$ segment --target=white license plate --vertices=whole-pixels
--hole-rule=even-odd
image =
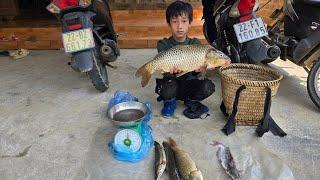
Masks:
[[[233,25],[234,30],[239,43],[247,42],[248,41],[262,37],[268,35],[268,32],[262,19],[262,18],[258,17],[260,18],[253,19],[240,23]]]
[[[83,29],[69,32],[65,33],[62,34],[63,43],[64,47],[66,53],[71,53],[80,51],[93,48],[94,46],[95,48],[95,42],[94,42],[92,30],[89,28],[87,29]]]

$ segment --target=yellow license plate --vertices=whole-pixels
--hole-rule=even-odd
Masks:
[[[95,44],[92,31],[89,27],[88,29],[83,29],[66,33],[63,33],[62,36],[64,48],[66,53],[71,53],[80,51],[93,48],[94,46],[95,48]]]

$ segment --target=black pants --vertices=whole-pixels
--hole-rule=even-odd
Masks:
[[[156,85],[155,92],[160,95],[162,100],[167,100],[175,98],[178,100],[180,100],[184,101],[188,99],[190,100],[194,100],[201,101],[210,96],[215,91],[215,87],[211,80],[206,79],[204,80],[194,79],[188,80],[175,78],[166,78],[166,77],[162,79],[156,79]]]

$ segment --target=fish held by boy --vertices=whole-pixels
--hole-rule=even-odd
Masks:
[[[142,87],[146,86],[150,79],[152,74],[156,72],[162,72],[160,73],[170,72],[171,67],[175,67],[182,71],[182,74],[193,71],[204,65],[207,65],[207,69],[213,69],[213,68],[230,64],[230,58],[222,52],[209,45],[178,45],[166,51],[160,53],[155,56],[152,60],[148,62],[138,69],[136,73],[136,77],[142,76],[142,80],[141,83]]]

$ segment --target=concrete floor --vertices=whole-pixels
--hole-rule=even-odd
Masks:
[[[150,101],[155,114],[150,122],[156,140],[160,142],[170,136],[176,140],[179,146],[188,151],[202,172],[205,179],[228,179],[219,165],[215,155],[217,148],[209,145],[213,140],[217,140],[229,146],[238,164],[239,169],[243,170],[243,179],[294,179],[302,179],[315,180],[320,178],[320,131],[320,115],[307,95],[306,82],[307,75],[303,69],[289,62],[278,61],[271,65],[285,75],[278,93],[273,99],[271,114],[278,124],[289,134],[283,138],[276,137],[269,133],[260,138],[255,137],[254,127],[237,127],[236,132],[229,136],[225,136],[220,130],[225,123],[225,118],[219,110],[221,100],[220,79],[216,76],[212,77],[216,87],[216,92],[203,102],[210,107],[211,116],[203,120],[190,120],[181,115],[184,107],[180,104],[173,119],[164,119],[159,115],[162,104],[155,101],[154,86],[154,81],[144,88],[140,88],[140,80],[134,77],[135,70],[156,54],[156,50],[145,50],[121,50],[121,56],[115,64],[118,69],[109,69],[110,89],[105,93],[99,93],[93,88],[89,79],[86,75],[73,72],[67,65],[68,57],[61,51],[32,51],[30,56],[18,61],[3,57],[0,58],[0,179],[6,180],[17,179],[122,179],[153,179],[153,162],[154,154],[152,150],[146,159],[136,164],[120,162],[114,159],[105,145],[112,140],[115,130],[112,124],[105,116],[105,107],[116,90],[129,91],[144,101]],[[162,179],[169,179],[165,173]]]

